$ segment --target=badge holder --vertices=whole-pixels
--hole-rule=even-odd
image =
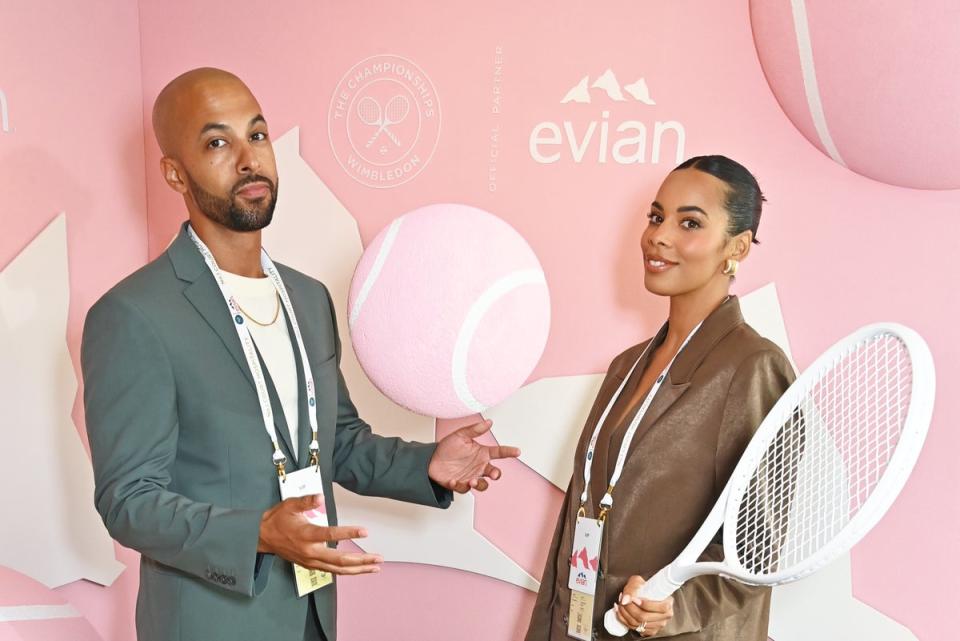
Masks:
[[[585,508],[581,505],[577,517],[574,537],[573,552],[570,558],[570,565],[568,586],[571,590],[567,633],[570,637],[584,641],[591,641],[595,595],[599,566],[599,559],[603,528],[608,508],[602,508],[597,519],[587,518]]]
[[[286,457],[279,450],[275,450],[274,459],[278,473],[281,498],[285,500],[289,498],[297,498],[310,495],[320,495],[321,501],[318,507],[303,513],[310,524],[325,527],[329,525],[323,493],[322,479],[320,474],[318,456],[319,448],[315,437],[310,446],[311,458],[309,467],[289,473],[285,472]],[[302,597],[334,582],[331,572],[309,569],[293,563],[298,597]]]

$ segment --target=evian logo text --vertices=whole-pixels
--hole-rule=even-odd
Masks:
[[[9,122],[9,109],[6,96],[2,89],[0,89],[0,132],[9,133],[11,130]]]
[[[533,160],[542,164],[552,164],[567,158],[576,163],[592,161],[602,164],[612,161],[619,164],[661,163],[661,160],[675,165],[683,160],[686,134],[682,124],[674,120],[648,122],[633,117],[611,122],[611,114],[623,113],[629,106],[632,117],[637,114],[639,105],[652,106],[656,104],[643,77],[628,85],[621,86],[612,70],[608,69],[591,84],[589,76],[585,76],[565,94],[560,103],[594,104],[595,100],[615,103],[604,107],[598,112],[590,112],[575,119],[576,112],[571,112],[571,119],[559,122],[543,121],[533,126],[529,138],[529,152]]]
[[[405,183],[417,175],[430,160],[438,142],[440,127],[440,107],[434,86],[426,73],[410,60],[394,55],[378,55],[362,61],[345,73],[334,92],[328,116],[328,131],[332,150],[341,167],[358,182],[374,188],[389,188]]]

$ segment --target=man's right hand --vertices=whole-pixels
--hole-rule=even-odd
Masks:
[[[322,499],[318,494],[284,500],[265,512],[261,520],[257,552],[276,555],[309,569],[321,570],[340,575],[353,575],[379,572],[383,558],[377,554],[341,552],[334,548],[328,547],[328,543],[367,537],[366,529],[355,526],[341,526],[321,527],[309,523],[303,513],[319,507]]]

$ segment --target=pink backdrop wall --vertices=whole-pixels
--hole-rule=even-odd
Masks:
[[[49,0],[5,1],[0,2],[0,87],[7,99],[9,131],[0,131],[0,270],[61,212],[66,212],[70,290],[70,304],[66,339],[79,377],[79,344],[85,312],[118,278],[142,265],[147,257],[147,234],[139,20],[136,4],[104,0],[76,5]],[[109,589],[81,581],[56,590],[50,601],[71,603],[93,626],[82,629],[66,621],[0,624],[0,639],[30,639],[133,639],[131,616],[136,590],[136,571],[126,571]],[[29,589],[6,573],[0,575],[0,606],[38,603]],[[78,395],[73,416],[85,443],[81,391]],[[136,555],[118,547],[119,559],[136,568]],[[2,432],[42,427],[9,424],[0,419]],[[2,520],[0,545],[6,529],[25,525]],[[17,455],[11,448],[4,448],[4,457]],[[6,488],[5,492],[25,491],[21,488]]]
[[[261,101],[274,138],[299,125],[303,158],[357,219],[365,244],[396,216],[425,203],[455,201],[482,207],[509,221],[528,240],[543,264],[551,290],[554,323],[544,357],[531,378],[601,372],[614,354],[654,332],[666,308],[642,291],[637,245],[645,210],[663,176],[675,164],[676,130],[663,134],[659,163],[652,159],[655,123],[679,122],[684,134],[683,156],[723,152],[753,169],[769,199],[756,247],[735,286],[744,293],[771,281],[777,284],[795,358],[801,368],[843,333],[869,321],[890,320],[911,325],[928,339],[938,365],[938,400],[930,436],[914,476],[889,515],[853,554],[854,590],[858,598],[908,626],[923,641],[951,638],[960,590],[952,579],[959,569],[960,506],[949,490],[960,482],[956,459],[960,402],[952,391],[960,382],[960,351],[951,328],[960,308],[956,291],[960,190],[914,190],[868,179],[832,161],[793,124],[771,89],[780,83],[781,65],[762,66],[754,34],[778,17],[752,21],[748,2],[590,3],[414,3],[289,1],[269,6],[257,2],[103,1],[81,9],[47,1],[3,0],[0,24],[0,88],[8,98],[11,132],[0,132],[0,182],[3,186],[0,268],[5,265],[61,210],[67,210],[71,279],[70,346],[76,358],[83,314],[103,290],[163,249],[184,215],[181,201],[161,183],[148,115],[154,96],[168,80],[192,66],[217,65],[244,77]],[[328,123],[334,90],[348,70],[365,58],[396,53],[424,70],[435,88],[442,117],[435,151],[418,175],[402,185],[376,190],[352,178],[336,159]],[[341,639],[364,639],[382,635],[386,620],[395,639],[520,639],[533,595],[493,579],[436,567],[389,564],[381,576],[341,582]],[[520,463],[508,466],[506,479],[478,499],[477,528],[538,577],[560,493]],[[104,641],[131,640],[135,564],[109,589],[81,582],[56,590],[86,616]],[[591,83],[609,68],[622,86],[644,77],[655,105],[611,98],[592,88],[590,104],[560,101],[586,75]],[[897,138],[929,118],[925,105],[960,95],[960,89],[916,86],[898,111]],[[632,120],[648,129],[644,163],[620,164],[613,157],[617,127]],[[822,94],[824,112],[848,148],[856,142],[856,119],[831,115],[849,108],[842,91],[831,85]],[[541,155],[559,153],[557,162],[539,163],[531,151],[531,133],[542,123],[554,123],[564,140],[537,147]],[[809,3],[811,34],[829,9],[829,3]],[[568,143],[568,129],[580,144],[592,126],[593,135],[579,161]],[[536,506],[518,520],[514,515],[519,504]],[[606,153],[599,145],[602,127],[609,127]],[[927,61],[919,57],[902,63],[921,70]],[[912,155],[908,181],[924,155]],[[960,131],[942,130],[959,147]]]

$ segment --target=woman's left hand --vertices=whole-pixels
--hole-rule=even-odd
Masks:
[[[640,598],[635,596],[646,581],[640,576],[631,576],[620,595],[619,601],[614,606],[618,620],[629,628],[640,633],[641,637],[651,637],[660,632],[673,616],[673,596],[661,601],[654,601]]]

